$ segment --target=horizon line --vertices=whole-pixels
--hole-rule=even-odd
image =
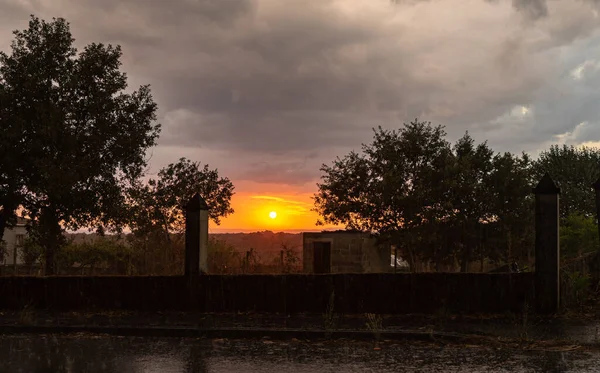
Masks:
[[[259,233],[263,232],[282,233],[294,233],[294,234],[306,232],[319,232],[331,230],[338,230],[341,228],[328,227],[330,228],[318,229],[287,229],[283,230],[261,229],[226,229],[228,228],[220,229],[209,229],[209,234],[225,234],[248,233]],[[96,234],[95,232],[83,231],[68,231],[65,233],[72,234]],[[125,234],[128,234],[132,232],[122,232]]]

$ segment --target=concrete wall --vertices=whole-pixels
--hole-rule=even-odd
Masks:
[[[21,277],[0,277],[0,309],[21,309],[26,305],[42,308],[65,310],[95,310],[118,309],[144,311],[172,310],[210,312],[272,312],[292,314],[299,313],[321,313],[325,311],[330,295],[335,292],[335,312],[347,314],[361,314],[367,312],[385,314],[454,312],[469,313],[498,313],[521,310],[526,301],[530,303],[533,292],[533,273],[508,274],[440,273],[426,273],[416,274],[405,273],[401,274],[277,275],[234,275],[230,276],[206,275],[190,278],[182,276],[164,277]]]
[[[6,243],[7,247],[7,251],[3,262],[0,263],[2,265],[15,265],[15,248],[17,248],[16,263],[18,265],[24,264],[21,253],[17,246],[17,236],[22,235],[23,239],[27,236],[27,231],[25,226],[25,222],[20,219],[17,225],[11,229],[5,229],[3,239]]]
[[[303,233],[303,271],[306,273],[313,273],[313,242],[331,242],[331,269],[332,273],[373,273],[390,272],[392,269],[390,265],[391,260],[390,249],[386,247],[377,247],[375,239],[364,233],[357,232],[331,231],[333,232]]]

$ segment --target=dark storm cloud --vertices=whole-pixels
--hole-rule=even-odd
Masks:
[[[535,20],[548,15],[548,8],[545,0],[513,0],[513,6],[519,11],[523,12],[530,18]]]
[[[229,152],[236,161],[237,177],[266,182],[298,183],[318,176],[318,164],[331,161],[337,151],[348,151],[370,140],[372,126],[398,127],[416,117],[445,125],[452,139],[469,130],[481,140],[489,139],[497,150],[533,151],[576,127],[580,122],[589,121],[585,136],[600,136],[590,129],[599,124],[600,114],[593,104],[600,99],[591,68],[578,80],[570,72],[586,61],[600,56],[596,41],[600,40],[597,1],[471,0],[458,7],[453,0],[421,1],[357,0],[291,1],[269,0],[93,1],[41,0],[35,1],[0,0],[1,20],[10,20],[0,37],[0,45],[7,45],[11,29],[25,27],[29,12],[45,17],[63,16],[71,22],[74,34],[80,44],[96,41],[119,43],[124,47],[124,67],[134,84],[151,83],[164,126],[160,144],[172,148],[179,146],[210,152]],[[530,109],[527,115],[519,114],[522,106]],[[310,153],[320,156],[304,161]]]
[[[261,183],[283,183],[291,185],[301,185],[307,182],[314,180],[315,176],[315,172],[314,168],[308,168],[306,162],[288,162],[280,163],[275,159],[271,159],[267,162],[256,164],[250,164],[247,169],[238,178],[242,180],[250,180]]]

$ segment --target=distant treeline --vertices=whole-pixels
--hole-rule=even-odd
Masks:
[[[116,274],[139,275],[178,275],[183,273],[184,255],[184,237],[180,234],[170,234],[170,244],[165,245],[162,236],[147,236],[141,239],[132,234],[110,235],[100,235],[93,233],[70,234],[65,234],[66,243],[56,257],[56,270],[58,274]],[[300,271],[302,238],[301,234],[262,232],[255,233],[215,234],[209,235],[209,253],[208,264],[210,273],[287,273]],[[20,274],[39,274],[43,260],[43,249],[33,238],[27,238],[19,251],[25,266],[19,269]],[[9,274],[15,269],[11,266],[3,271]]]

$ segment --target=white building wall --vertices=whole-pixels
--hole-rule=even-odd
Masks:
[[[3,265],[15,265],[15,247],[16,249],[16,265],[24,264],[20,250],[18,248],[18,244],[20,240],[21,244],[27,236],[27,232],[25,224],[18,224],[11,229],[5,229],[3,239],[6,243],[7,247],[7,251],[3,262],[0,263]]]

